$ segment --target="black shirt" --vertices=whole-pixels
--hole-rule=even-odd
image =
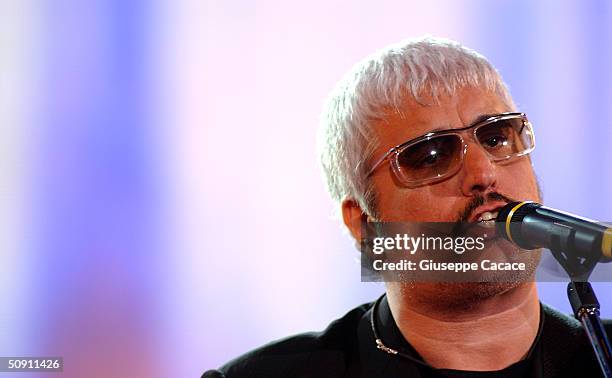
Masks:
[[[374,318],[379,336],[387,347],[400,351],[402,355],[390,354],[377,348],[371,322],[374,303],[365,304],[356,308],[332,323],[322,332],[300,334],[268,344],[231,361],[219,369],[205,372],[201,378],[238,377],[288,377],[292,378],[307,377],[398,377],[432,378],[447,377],[452,378],[513,377],[602,377],[598,364],[582,326],[578,321],[541,303],[540,325],[537,336],[526,358],[502,370],[491,372],[476,372],[433,368],[426,363],[404,338],[395,323],[385,296],[377,307]],[[608,335],[612,335],[612,322],[604,321]]]

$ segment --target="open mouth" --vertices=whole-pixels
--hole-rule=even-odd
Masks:
[[[498,215],[498,210],[494,210],[496,211],[486,211],[480,214],[476,221],[480,226],[487,228],[493,228],[495,227],[495,223]]]
[[[468,224],[469,233],[474,234],[478,234],[486,239],[492,239],[497,237],[497,227],[496,223],[499,211],[507,204],[501,202],[487,204],[476,209],[468,221],[469,225]]]
[[[483,237],[488,240],[492,239],[497,237],[497,227],[496,223],[499,212],[507,203],[504,201],[492,201],[478,207],[472,211],[468,218],[456,223],[456,224],[453,228],[452,234],[456,236],[462,236]]]

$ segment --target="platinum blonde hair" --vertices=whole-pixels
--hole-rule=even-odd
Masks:
[[[376,217],[375,194],[367,177],[377,142],[370,124],[376,120],[384,120],[389,111],[397,112],[407,120],[411,116],[401,110],[406,108],[404,103],[408,97],[425,106],[436,104],[441,96],[455,96],[462,87],[478,87],[497,94],[511,109],[515,108],[507,88],[498,72],[482,55],[451,40],[426,36],[421,38],[406,40],[379,50],[355,65],[337,84],[328,97],[322,112],[318,138],[318,152],[328,189],[333,199],[339,203],[346,199],[354,199],[367,214]]]

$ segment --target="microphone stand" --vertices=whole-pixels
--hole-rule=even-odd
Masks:
[[[612,349],[602,322],[600,318],[600,306],[592,287],[589,282],[578,282],[572,281],[568,284],[567,291],[568,297],[576,318],[582,323],[595,353],[604,377],[607,378],[612,378]]]
[[[600,317],[600,306],[594,291],[588,279],[599,259],[599,256],[590,256],[586,258],[578,258],[576,254],[567,254],[556,248],[551,250],[554,256],[559,262],[571,278],[567,288],[567,294],[574,313],[575,318],[581,322],[588,337],[604,377],[607,378],[612,378],[612,348],[604,327]]]

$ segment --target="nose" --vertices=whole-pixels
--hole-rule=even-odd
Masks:
[[[496,167],[486,152],[479,144],[472,142],[468,142],[461,172],[461,185],[462,193],[467,196],[472,196],[484,193],[495,188],[497,184]]]

